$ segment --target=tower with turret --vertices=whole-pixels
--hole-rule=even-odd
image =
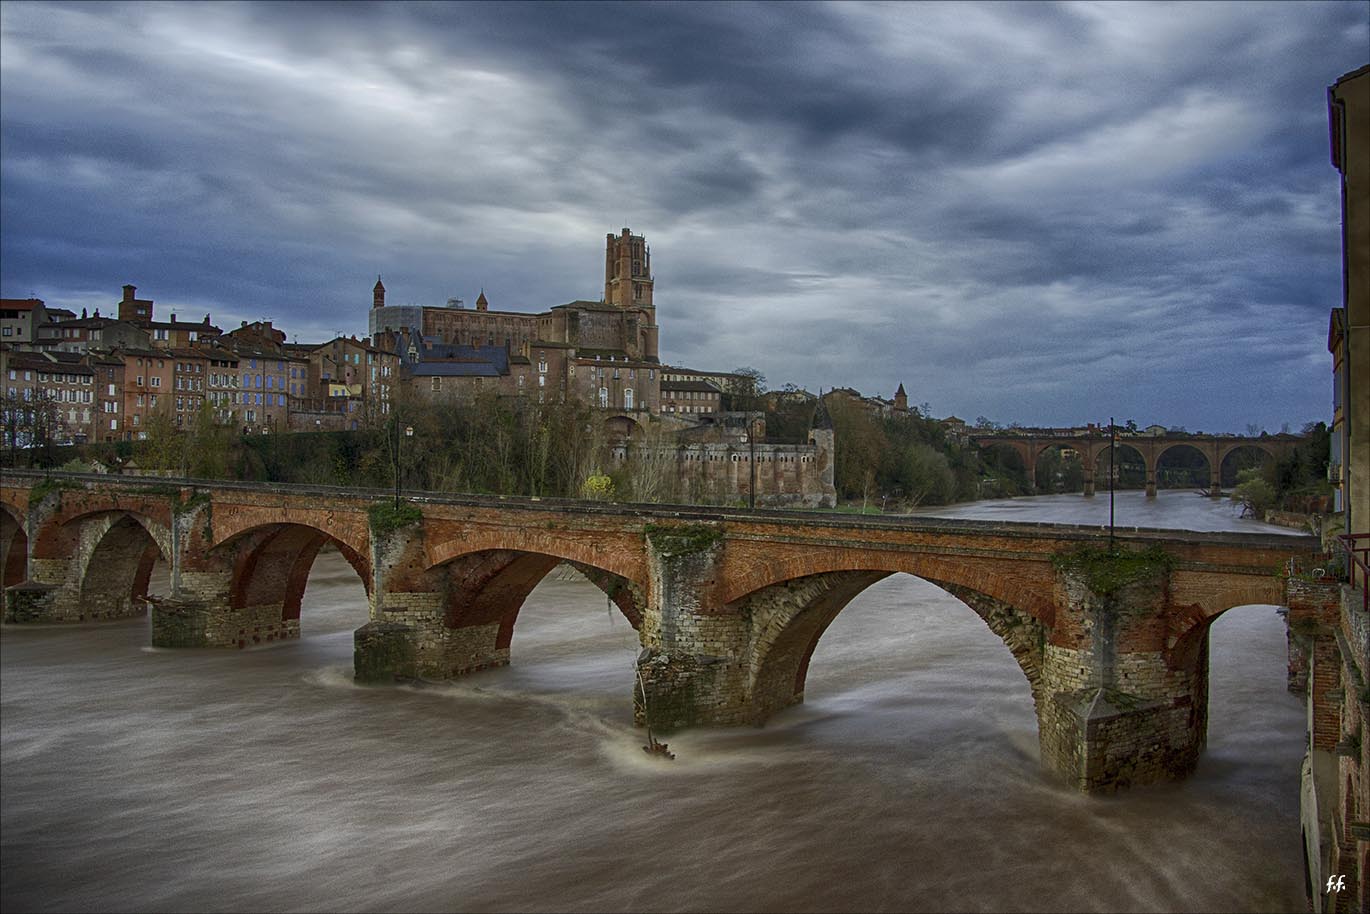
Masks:
[[[654,317],[653,290],[653,280],[650,268],[650,251],[643,236],[633,234],[626,226],[617,237],[611,233],[606,236],[605,302],[626,310],[635,309],[648,310]]]

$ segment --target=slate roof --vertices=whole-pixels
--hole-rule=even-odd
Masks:
[[[717,396],[721,393],[717,387],[702,381],[662,381],[660,387],[663,392],[668,391],[695,392],[706,392]]]

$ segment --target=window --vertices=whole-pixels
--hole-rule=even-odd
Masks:
[[[545,375],[539,375],[538,380],[538,385],[540,388],[545,387],[546,377]]]
[[[431,382],[431,387],[432,391],[441,391],[441,376],[433,376]]]
[[[607,408],[609,400],[608,391],[604,386],[599,389],[599,404],[601,408]]]
[[[154,329],[154,339],[157,340],[164,341],[168,339],[168,329]]]
[[[151,387],[159,387],[161,379],[159,376],[152,376],[150,379]]]
[[[630,388],[624,390],[624,407],[629,410],[633,409],[634,391]]]

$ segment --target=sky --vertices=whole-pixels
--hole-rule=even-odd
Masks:
[[[1328,310],[1341,304],[1340,179],[1329,161],[1326,86],[1370,60],[1370,3],[867,3],[51,4],[8,0],[0,5],[0,294],[109,313],[129,282],[157,309],[229,328],[266,318],[301,343],[366,332],[372,284],[383,275],[390,304],[472,302],[483,288],[494,309],[530,311],[603,295],[604,235],[629,227],[650,243],[663,362],[712,370],[756,367],[772,386],[849,387],[890,398],[898,383],[936,415],[1050,426],[1127,419],[1207,431],[1276,430],[1331,416]]]

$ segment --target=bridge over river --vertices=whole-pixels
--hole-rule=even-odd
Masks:
[[[1032,687],[1044,765],[1088,792],[1181,777],[1193,770],[1207,735],[1208,626],[1231,606],[1286,602],[1278,571],[1291,556],[1317,550],[1313,537],[1151,530],[1117,534],[1124,560],[1103,557],[1108,532],[1094,527],[550,500],[486,496],[410,495],[394,506],[391,493],[350,489],[13,471],[0,483],[0,543],[7,623],[78,622],[150,613],[154,646],[236,649],[299,636],[301,601],[314,557],[331,543],[357,572],[368,594],[370,621],[355,633],[355,676],[366,683],[413,678],[446,679],[510,662],[510,643],[520,608],[533,587],[560,562],[571,563],[600,588],[637,631],[642,648],[632,689],[638,721],[665,730],[695,725],[759,724],[779,710],[802,700],[809,660],[825,629],[856,594],[890,574],[905,572],[935,583],[965,602],[1006,644]],[[170,567],[171,595],[148,599],[148,580],[158,558]]]
[[[1159,464],[1168,451],[1187,448],[1201,455],[1208,468],[1208,494],[1220,497],[1224,464],[1230,456],[1244,449],[1250,449],[1269,459],[1284,457],[1293,451],[1303,439],[1291,434],[1256,437],[1175,432],[1156,434],[1116,428],[1110,433],[1109,427],[1089,426],[1084,428],[1035,428],[1013,429],[973,435],[970,439],[981,448],[1002,447],[1010,449],[1022,460],[1030,488],[1036,489],[1037,460],[1047,451],[1056,448],[1067,449],[1078,455],[1082,463],[1084,496],[1094,496],[1096,468],[1101,462],[1106,467],[1111,443],[1116,443],[1116,454],[1121,458],[1130,454],[1140,459],[1145,468],[1145,489],[1148,496],[1156,496]]]

